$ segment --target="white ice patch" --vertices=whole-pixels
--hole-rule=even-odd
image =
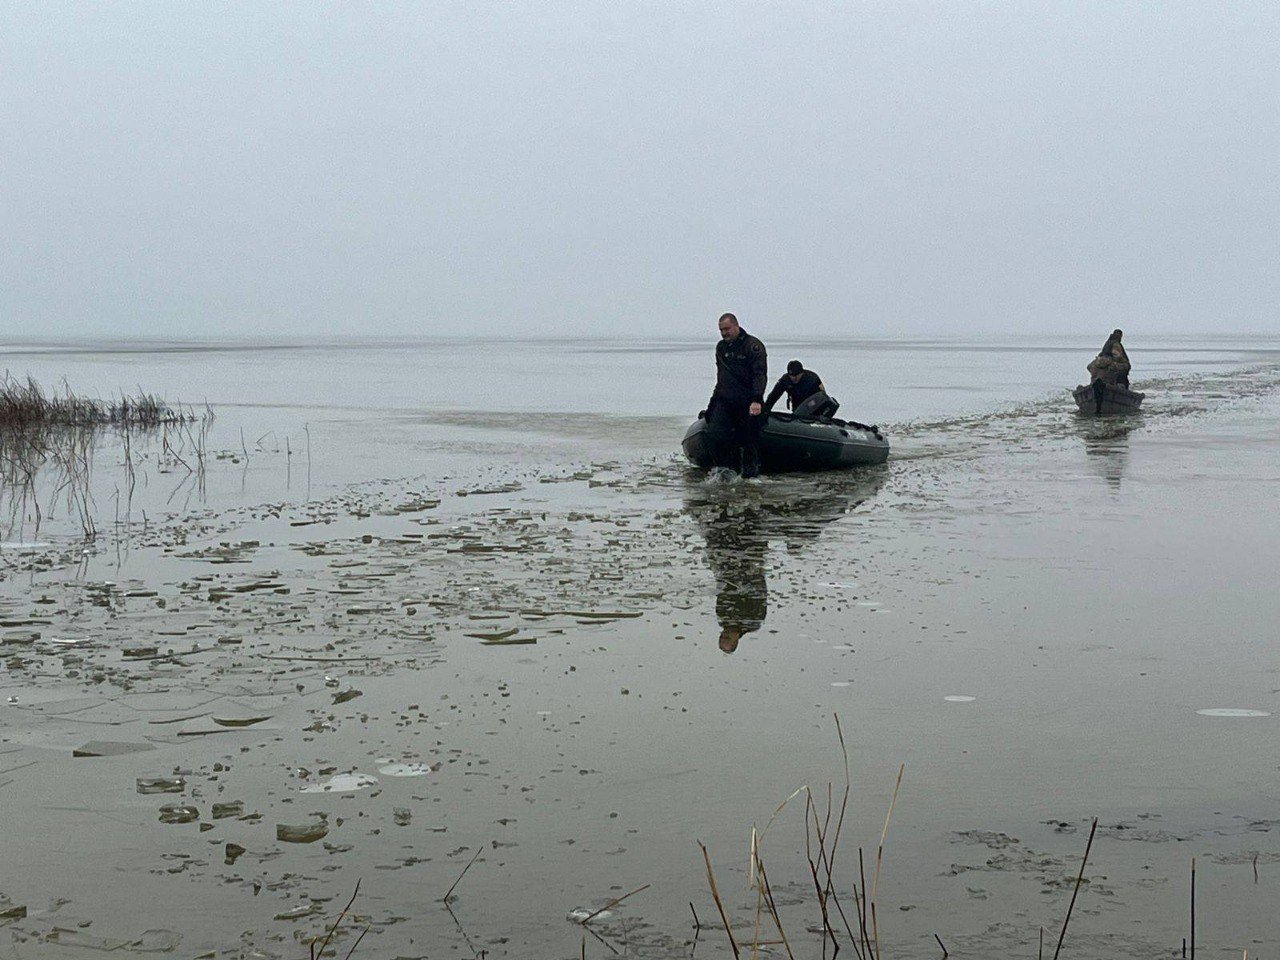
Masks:
[[[976,701],[976,697],[965,695],[949,695],[942,698],[947,702],[959,703]]]
[[[338,774],[323,783],[309,784],[301,788],[301,793],[335,793],[350,792],[368,788],[378,784],[377,778],[366,774],[351,773],[347,774]]]
[[[581,908],[576,908],[568,913],[566,919],[574,922],[583,923],[588,919],[593,917],[598,920],[604,920],[612,917],[612,912],[607,910],[597,912]]]
[[[1238,708],[1208,708],[1199,710],[1198,709],[1197,714],[1210,717],[1267,717],[1271,715],[1269,712],[1254,709]]]
[[[850,681],[835,681],[831,683],[831,687],[839,688],[843,688],[848,687],[852,685]]]

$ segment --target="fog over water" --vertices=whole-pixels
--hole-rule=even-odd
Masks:
[[[46,3],[0,8],[0,168],[0,336],[170,336],[552,333],[636,338],[707,333],[721,309],[736,309],[746,325],[803,335],[904,336],[1014,331],[1077,335],[1123,325],[1129,333],[1280,330],[1275,233],[1280,193],[1272,168],[1280,149],[1280,12],[1274,4],[619,4],[231,5]]]
[[[58,960],[79,952],[292,960],[323,938],[329,956],[736,958],[741,944],[780,954],[891,958],[1033,957],[1048,932],[1071,957],[1148,960],[1200,947],[1203,957],[1280,954],[1276,755],[1280,401],[1280,185],[1280,6],[1238,3],[510,3],[0,4],[0,747],[0,959]],[[882,465],[751,478],[689,466],[680,442],[712,391],[716,317],[728,309],[767,344],[770,381],[795,357],[819,374],[846,418],[879,425],[892,450]],[[1140,413],[1097,417],[1071,395],[1112,327],[1123,326]]]

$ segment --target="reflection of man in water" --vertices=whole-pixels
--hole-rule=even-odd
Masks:
[[[704,526],[708,560],[717,584],[716,613],[721,630],[718,646],[726,653],[734,653],[743,635],[760,629],[767,615],[768,591],[765,567],[765,556],[767,541],[762,532],[758,510],[753,506],[727,505],[708,517]]]
[[[761,629],[768,612],[769,596],[766,572],[768,543],[782,541],[791,557],[798,561],[826,527],[845,516],[877,492],[888,476],[887,468],[871,468],[865,471],[821,479],[799,477],[777,491],[738,485],[697,485],[696,493],[686,501],[686,509],[705,538],[707,560],[716,582],[716,614],[720,629],[719,646],[726,654],[735,652],[743,635]]]

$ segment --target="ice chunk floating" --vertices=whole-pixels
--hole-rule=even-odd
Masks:
[[[364,789],[378,784],[377,778],[367,774],[349,773],[347,774],[339,774],[324,782],[309,784],[301,788],[301,793],[315,793],[348,792]]]
[[[1271,715],[1269,712],[1255,709],[1237,708],[1207,708],[1196,711],[1199,715],[1211,717],[1267,717]]]
[[[413,777],[424,776],[430,773],[431,769],[429,764],[417,762],[395,762],[379,768],[379,773],[393,777]]]

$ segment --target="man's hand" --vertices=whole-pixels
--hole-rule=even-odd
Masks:
[[[749,409],[750,416],[759,416],[762,411],[762,404],[758,402],[751,402]]]

